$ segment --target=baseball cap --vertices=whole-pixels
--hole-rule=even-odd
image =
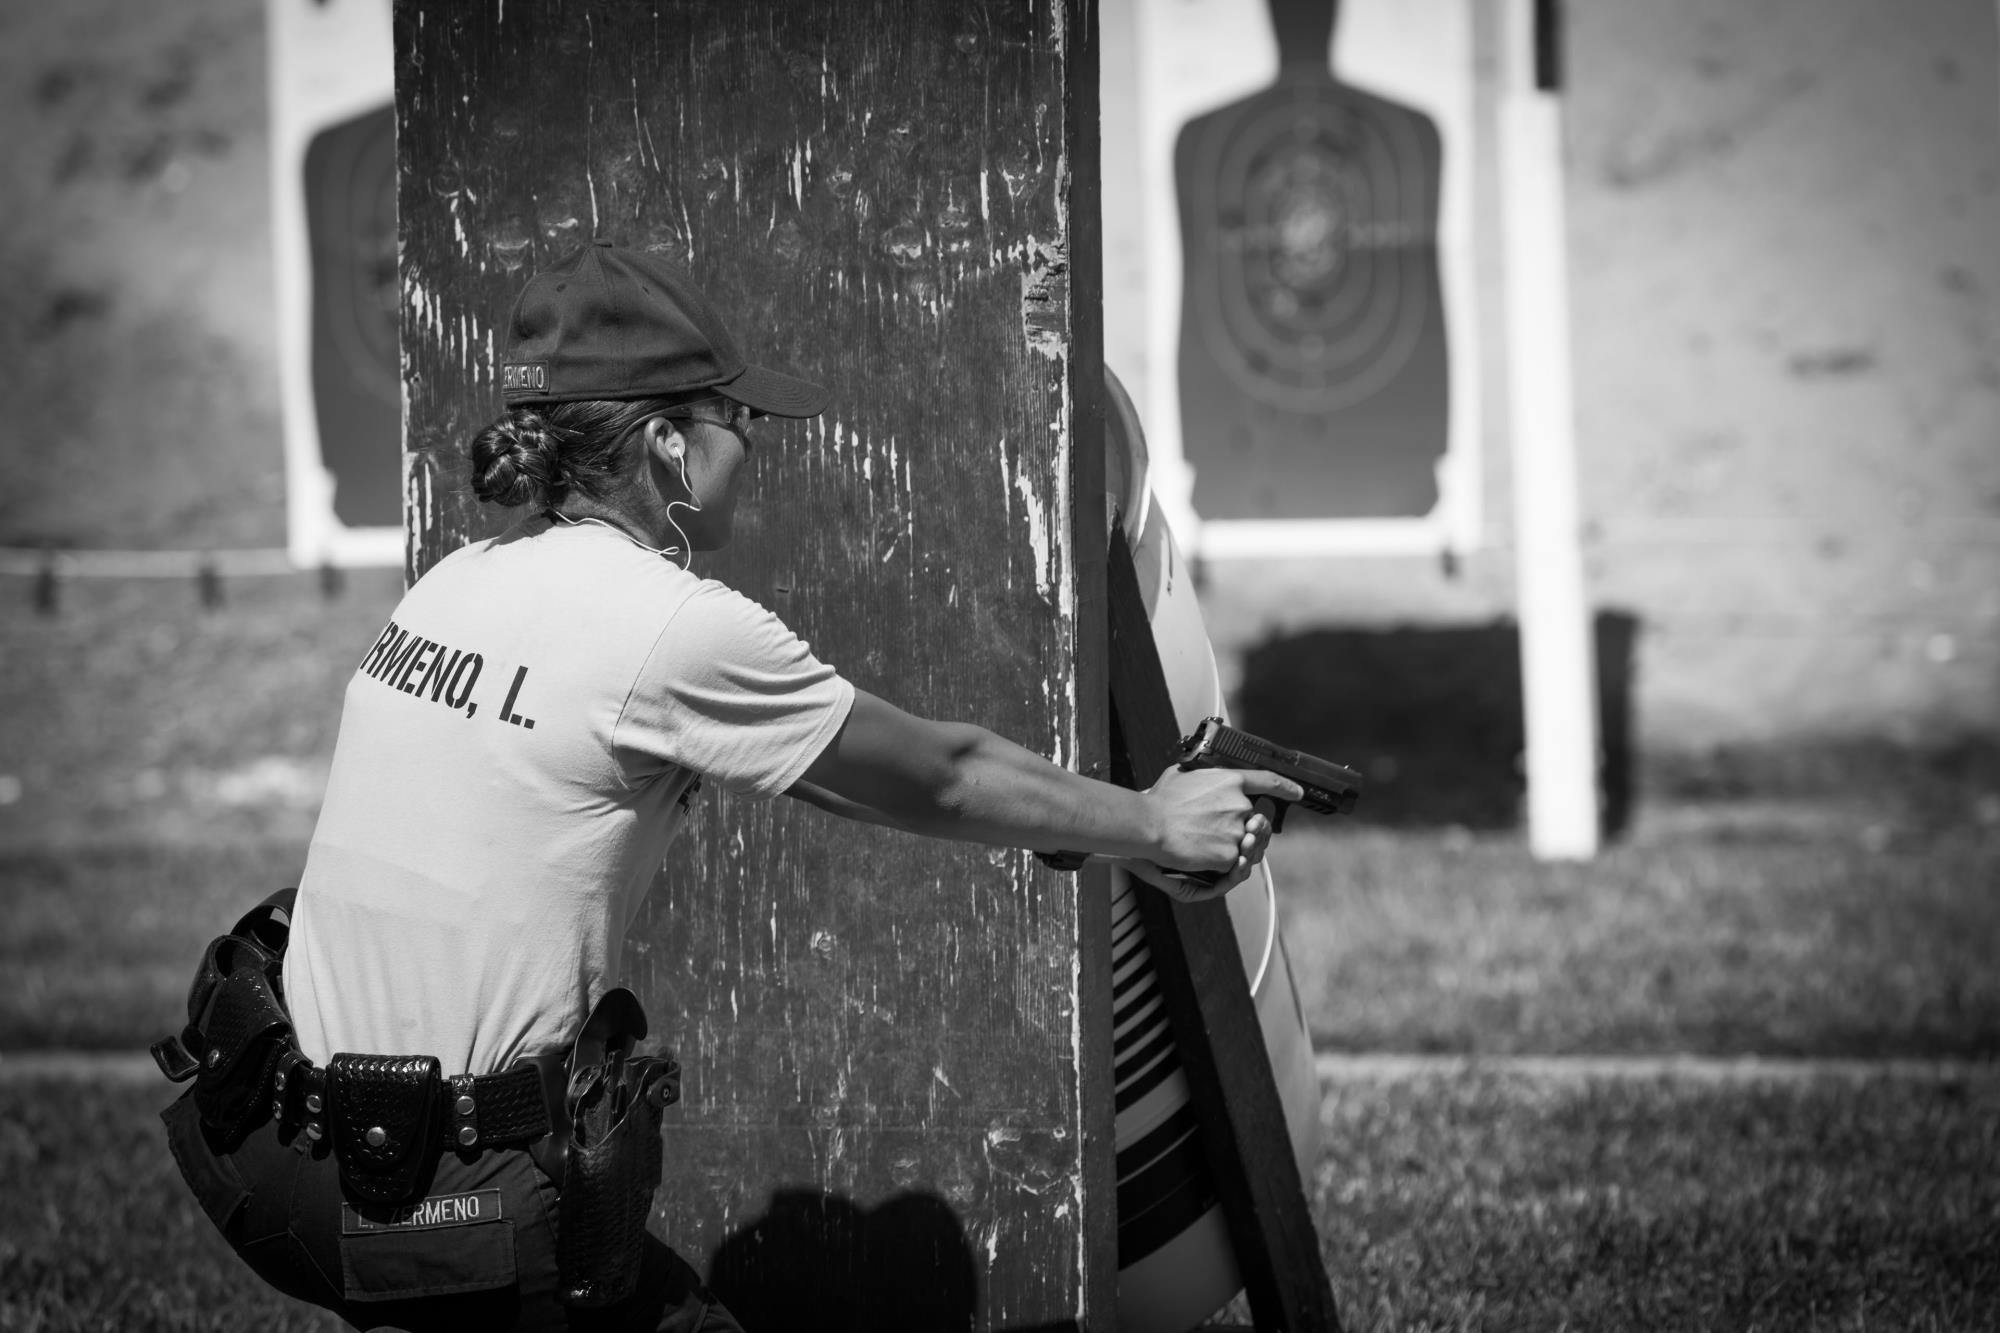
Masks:
[[[508,405],[606,399],[623,400],[709,392],[770,415],[799,418],[819,414],[829,394],[819,385],[746,361],[716,310],[682,270],[660,257],[596,239],[532,276],[516,301],[509,320],[501,366],[502,397]]]

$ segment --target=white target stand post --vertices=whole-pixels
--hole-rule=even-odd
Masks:
[[[1518,612],[1521,641],[1529,840],[1537,859],[1589,859],[1600,847],[1596,665],[1580,545],[1567,284],[1562,122],[1558,89],[1557,0],[1506,0],[1504,82],[1499,111]]]

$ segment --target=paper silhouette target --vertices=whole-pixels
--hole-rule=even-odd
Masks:
[[[1436,242],[1443,150],[1437,127],[1426,114],[1336,81],[1327,59],[1335,9],[1327,0],[1271,0],[1282,62],[1274,85],[1185,125],[1174,158],[1185,257],[1179,367],[1183,449],[1195,472],[1194,506],[1204,519],[1422,517],[1437,503],[1436,465],[1447,448],[1449,400],[1446,330]]]

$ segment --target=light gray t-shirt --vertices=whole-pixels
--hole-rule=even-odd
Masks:
[[[770,612],[720,584],[698,578],[601,525],[557,526],[540,516],[443,559],[408,592],[348,687],[327,791],[302,880],[283,977],[302,1053],[321,1064],[336,1052],[438,1055],[446,1073],[486,1073],[569,1041],[596,998],[613,985],[625,932],[681,822],[697,774],[743,796],[772,797],[796,782],[846,721],[854,690]]]

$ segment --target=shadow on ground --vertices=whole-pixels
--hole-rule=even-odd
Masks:
[[[1246,729],[1359,768],[1369,783],[1355,816],[1368,824],[1509,828],[1519,823],[1524,792],[1522,698],[1519,631],[1511,622],[1478,626],[1417,626],[1386,628],[1322,628],[1268,640],[1247,652],[1238,697],[1238,719]],[[1627,611],[1604,611],[1594,622],[1599,673],[1600,778],[1605,831],[1617,834],[1630,820],[1634,795],[1633,665],[1640,621]]]
[[[979,1292],[974,1258],[962,1224],[945,1199],[924,1191],[904,1192],[868,1209],[841,1195],[805,1189],[776,1192],[763,1216],[723,1241],[712,1258],[707,1284],[749,1332],[810,1328],[831,1333],[895,1328],[910,1333],[967,1333],[975,1326]],[[1074,1333],[1074,1322],[1015,1329],[1017,1333]]]

